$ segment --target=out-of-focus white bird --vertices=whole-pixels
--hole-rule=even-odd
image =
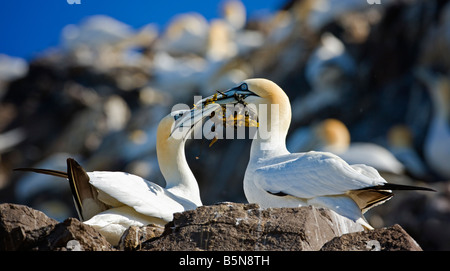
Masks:
[[[230,27],[231,41],[235,44],[237,51],[239,55],[246,55],[249,51],[262,45],[264,41],[263,35],[259,31],[255,31],[247,29],[245,29],[246,22],[247,20],[246,9],[243,3],[239,0],[228,0],[223,3],[220,9],[222,17],[221,21],[228,25]]]
[[[450,179],[450,169],[448,161],[450,161],[450,81],[447,76],[440,76],[432,74],[430,71],[423,69],[417,69],[416,74],[424,83],[431,97],[432,107],[432,115],[424,145],[424,153],[426,161],[433,171],[438,174],[441,178]]]
[[[346,75],[348,76],[353,74],[356,70],[356,65],[354,60],[347,52],[345,46],[342,41],[329,32],[327,32],[321,35],[321,44],[311,55],[306,64],[305,76],[309,83],[315,86],[319,92],[324,88],[326,89],[329,84],[336,81],[341,76]]]
[[[295,148],[290,150],[297,151],[311,151],[309,150],[324,151],[334,153],[343,159],[349,164],[364,164],[373,167],[379,171],[389,173],[402,174],[404,170],[403,164],[387,149],[375,143],[363,142],[351,142],[351,136],[349,131],[345,124],[339,120],[335,119],[325,119],[312,128],[307,130],[308,135],[307,139],[303,139],[303,146],[291,141],[296,139],[300,133],[294,134],[294,138],[290,140],[290,145]]]
[[[37,172],[67,178],[69,182],[80,219],[85,223],[92,226],[105,236],[110,243],[116,246],[125,230],[131,225],[140,226],[151,224],[163,225],[172,220],[173,213],[193,209],[202,205],[198,184],[186,161],[184,148],[187,137],[197,123],[201,123],[202,117],[198,117],[185,129],[180,131],[174,123],[185,114],[191,114],[189,110],[174,111],[160,121],[157,133],[157,155],[160,168],[166,182],[166,188],[135,175],[123,172],[113,172],[101,171],[87,172],[72,158],[67,159],[67,172],[53,170],[22,168],[17,170]],[[195,114],[202,114],[206,116],[219,106],[211,105],[200,112],[195,110]]]
[[[226,0],[228,1],[224,1],[220,7],[220,11],[223,18],[228,24],[236,30],[240,30],[245,27],[247,15],[246,14],[246,9],[244,5],[241,1],[237,0]]]
[[[63,47],[67,50],[73,50],[80,46],[89,46],[96,47],[105,44],[118,42],[132,36],[133,32],[131,26],[125,24],[111,17],[103,15],[98,15],[92,16],[84,20],[80,26],[72,25],[67,25],[62,32],[61,42]]]
[[[238,86],[215,96],[217,104],[249,104],[257,110],[259,121],[258,131],[253,139],[249,163],[245,173],[244,182],[244,190],[246,198],[250,202],[260,204],[262,208],[275,207],[295,207],[307,205],[312,205],[329,208],[338,214],[361,224],[366,228],[373,229],[363,217],[363,213],[375,206],[383,203],[393,196],[392,189],[415,189],[430,190],[426,188],[390,184],[385,181],[374,168],[362,164],[356,165],[350,165],[338,156],[328,152],[321,152],[291,153],[287,150],[285,142],[291,119],[291,109],[289,99],[282,89],[272,81],[265,79],[249,79],[244,81]],[[205,104],[210,97],[198,102]]]
[[[24,130],[20,128],[16,128],[3,133],[0,133],[0,155],[4,152],[12,148],[21,142],[26,139],[25,131],[22,131]]]
[[[0,54],[0,82],[4,81],[8,82],[22,77],[26,75],[29,69],[28,64],[25,59],[14,57],[9,56],[4,54]],[[0,90],[0,98],[2,94],[3,96],[1,89]]]
[[[389,150],[375,143],[363,142],[355,142],[351,143],[351,138],[350,133],[344,123],[336,119],[326,119],[317,126],[316,133],[321,142],[319,143],[318,150],[323,151],[332,152],[340,157],[350,164],[364,164],[373,167],[379,171],[384,172],[399,174],[403,173],[404,167]]]
[[[327,32],[321,35],[321,43],[314,51],[309,58],[305,67],[305,75],[306,79],[311,86],[311,91],[305,96],[293,101],[293,115],[305,118],[319,112],[325,108],[332,106],[337,106],[342,100],[349,88],[349,80],[356,71],[356,64],[353,58],[347,51],[343,42],[332,34]]]
[[[159,50],[175,55],[187,54],[192,53],[201,55],[205,50],[209,28],[207,20],[200,14],[194,12],[177,15],[173,18],[161,38],[157,41],[156,48]]]

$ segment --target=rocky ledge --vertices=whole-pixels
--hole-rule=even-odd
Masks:
[[[422,250],[415,240],[398,225],[364,232],[362,227],[326,209],[313,207],[261,209],[257,204],[224,203],[200,207],[195,210],[174,214],[174,220],[163,228],[153,225],[129,228],[122,237],[118,247],[111,246],[99,232],[74,218],[69,218],[60,223],[48,217],[44,213],[22,205],[5,203],[0,205],[0,250],[87,250],[91,251],[120,250],[144,250],[148,251],[175,250],[315,250],[359,251],[372,250]]]

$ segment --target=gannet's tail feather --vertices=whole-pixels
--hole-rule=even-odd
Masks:
[[[381,204],[393,197],[394,194],[392,192],[384,190],[368,189],[362,190],[351,190],[346,193],[358,206],[363,214],[368,210],[373,207]]]
[[[109,208],[106,205],[98,199],[98,192],[89,182],[90,178],[86,171],[72,158],[67,158],[67,173],[62,171],[45,169],[29,168],[18,168],[13,170],[39,173],[68,179],[75,205],[79,218],[83,221],[87,220],[96,214]]]
[[[348,191],[347,195],[355,201],[360,209],[364,213],[368,210],[373,207],[381,204],[393,197],[392,190],[410,190],[435,191],[434,189],[423,187],[386,183],[382,185],[373,186],[355,190]]]
[[[82,221],[89,219],[86,215],[83,204],[83,200],[86,198],[90,198],[97,199],[96,191],[92,191],[92,187],[89,183],[89,177],[84,169],[72,158],[67,158],[67,172],[69,183],[72,193],[77,211],[79,216]]]

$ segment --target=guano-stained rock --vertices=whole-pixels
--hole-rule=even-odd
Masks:
[[[347,219],[338,216],[332,211],[311,206],[296,208],[276,208],[262,209],[256,204],[223,203],[210,206],[203,206],[191,211],[174,214],[174,220],[166,226],[166,231],[160,238],[143,244],[143,250],[319,250],[323,244],[335,237],[346,233],[364,230],[361,226]]]

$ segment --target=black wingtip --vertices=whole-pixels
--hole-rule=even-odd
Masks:
[[[384,187],[390,190],[415,190],[424,191],[437,192],[436,190],[428,187],[414,186],[404,185],[388,183],[384,185]]]
[[[67,179],[68,178],[67,173],[62,171],[45,169],[33,168],[16,168],[12,170],[14,171],[31,172],[42,174],[49,175]]]
[[[418,186],[403,185],[390,183],[386,183],[383,185],[381,185],[369,187],[361,189],[360,190],[376,189],[377,190],[411,190],[422,191],[437,192],[436,190],[431,188]]]

